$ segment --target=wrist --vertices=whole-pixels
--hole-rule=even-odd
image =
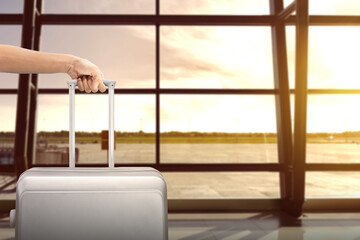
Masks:
[[[76,64],[80,59],[78,57],[71,55],[65,55],[64,61],[63,63],[63,67],[62,71],[65,73],[66,73],[72,77],[72,78],[76,78],[75,66]]]

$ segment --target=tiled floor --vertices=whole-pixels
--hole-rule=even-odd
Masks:
[[[284,214],[274,213],[231,213],[227,214],[169,214],[169,239],[190,240],[198,239],[215,240],[231,240],[235,239],[248,240],[256,239],[261,240],[298,240],[302,239],[313,240],[321,239],[332,240],[360,240],[360,213],[353,214],[349,213],[345,214],[306,214],[298,220],[292,218]],[[0,221],[0,239],[7,240],[14,239],[14,229],[10,228],[8,224],[8,219],[5,215]]]

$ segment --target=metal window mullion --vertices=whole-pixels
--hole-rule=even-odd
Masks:
[[[28,167],[27,155],[28,141],[29,121],[30,99],[30,90],[31,92],[30,75],[28,74],[20,74],[19,77],[18,92],[17,105],[16,122],[15,135],[14,158],[16,173],[18,178]],[[33,48],[33,44],[34,38],[33,33],[35,13],[35,0],[24,1],[24,12],[23,16],[22,37],[22,42],[21,46],[24,48],[31,49]]]
[[[156,165],[160,165],[160,27],[159,23],[156,23],[155,28],[155,48],[156,54],[155,58],[156,58],[155,62],[156,74],[155,72],[156,90],[155,96],[156,112],[156,143],[155,150],[156,156],[155,154],[156,160],[155,158]],[[156,16],[160,16],[160,0],[156,0]]]
[[[31,91],[30,102],[29,125],[28,141],[27,158],[28,162],[28,166],[31,167],[33,163],[35,158],[36,148],[36,136],[37,114],[37,108],[38,86],[38,74],[31,74],[31,83],[33,87]],[[37,0],[36,4],[36,8],[38,15],[36,13],[35,20],[35,24],[33,48],[34,50],[38,51],[40,46],[41,25],[39,20],[42,9],[42,0]]]
[[[272,26],[272,39],[274,82],[275,88],[279,91],[275,96],[277,132],[278,161],[282,164],[286,165],[286,169],[280,173],[280,191],[283,205],[282,208],[286,210],[288,207],[291,196],[292,188],[292,178],[290,170],[292,166],[292,147],[293,149],[292,140],[291,116],[290,101],[290,95],[288,75],[287,53],[286,48],[286,43],[285,24],[279,15],[283,9],[283,0],[270,0],[270,4],[271,14],[278,16],[278,20],[274,26]]]
[[[23,14],[0,14],[0,25],[19,25],[23,23]]]
[[[308,0],[296,0],[296,47],[295,70],[295,92],[294,135],[294,146],[293,157],[294,167],[293,171],[294,175],[294,179],[293,198],[292,197],[294,215],[300,216],[302,211],[302,207],[305,200],[305,185],[306,139],[307,104],[307,92],[308,62],[308,26],[309,22],[308,11]]]

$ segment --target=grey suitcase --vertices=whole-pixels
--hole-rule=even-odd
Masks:
[[[70,141],[69,158],[70,168],[33,168],[28,170],[21,175],[17,183],[16,196],[16,211],[12,210],[10,214],[10,223],[16,226],[15,234],[17,239],[25,240],[30,239],[62,240],[67,239],[109,239],[141,240],[150,239],[157,240],[168,239],[167,216],[167,198],[166,183],[161,173],[152,168],[139,167],[121,168],[114,168],[113,113],[114,103],[113,98],[115,82],[111,81],[104,81],[109,90],[109,168],[75,168],[75,159],[74,100],[76,81],[72,79],[69,83],[70,103]]]

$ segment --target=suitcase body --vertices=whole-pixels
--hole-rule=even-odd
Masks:
[[[23,173],[18,180],[16,192],[16,211],[12,210],[10,214],[10,224],[16,227],[15,232],[16,239],[27,240],[62,240],[66,239],[89,240],[111,240],[115,239],[134,240],[168,240],[167,215],[167,194],[166,183],[162,175],[153,168],[140,167],[114,168],[114,93],[115,81],[104,81],[109,90],[109,149],[108,156],[109,168],[75,168],[75,138],[74,109],[76,80],[69,81],[70,104],[69,157],[69,168],[32,168]]]
[[[19,179],[17,186],[16,205],[16,239],[101,239],[151,239],[156,240],[167,239],[167,209],[166,184],[161,174],[152,168],[116,168],[112,169],[100,168],[78,168],[74,169],[64,168],[33,168],[23,173]]]

